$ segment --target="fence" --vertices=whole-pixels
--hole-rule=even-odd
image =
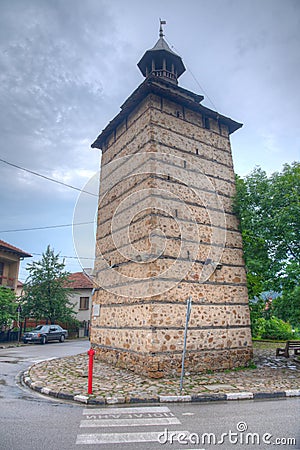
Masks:
[[[83,321],[79,326],[75,323],[73,324],[59,323],[62,327],[68,330],[68,337],[73,339],[80,337],[89,337],[89,331],[90,321]],[[43,325],[47,322],[43,320],[38,321],[32,320],[34,319],[27,318],[24,322],[20,322],[20,341],[22,337],[24,331],[28,331],[34,328],[38,325]],[[19,330],[13,331],[7,330],[9,331],[0,331],[0,342],[10,342],[19,340]]]
[[[4,332],[0,332],[0,342],[5,342],[18,341],[19,336],[19,332],[17,331],[8,331]]]

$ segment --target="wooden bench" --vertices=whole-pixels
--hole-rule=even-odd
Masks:
[[[292,350],[294,351],[294,355],[300,355],[300,341],[287,341],[285,347],[286,348],[277,348],[276,351],[276,356],[280,356],[282,355],[287,358],[289,358],[289,351]]]

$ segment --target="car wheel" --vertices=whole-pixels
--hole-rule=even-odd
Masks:
[[[25,338],[23,341],[24,344],[27,344],[28,342]]]
[[[60,342],[64,342],[65,338],[65,335],[61,335],[60,338]]]
[[[47,341],[45,336],[42,336],[41,341],[40,341],[42,345],[46,344]]]

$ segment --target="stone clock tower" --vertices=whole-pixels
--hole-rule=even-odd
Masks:
[[[185,70],[182,60],[166,43],[161,25],[158,42],[139,61],[138,66],[145,79],[123,104],[119,113],[106,127],[91,146],[102,150],[100,186],[96,246],[95,278],[97,286],[93,299],[91,341],[98,358],[152,377],[180,374],[187,298],[192,298],[192,304],[187,341],[186,368],[191,372],[229,368],[246,365],[252,357],[252,348],[246,279],[241,236],[232,207],[232,198],[235,192],[235,182],[229,135],[240,128],[241,124],[202,105],[203,97],[178,86],[178,79]]]

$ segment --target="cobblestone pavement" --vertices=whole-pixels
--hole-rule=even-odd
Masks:
[[[194,397],[205,395],[220,398],[221,394],[249,392],[259,396],[259,393],[270,394],[279,394],[288,391],[292,391],[300,396],[300,364],[295,361],[293,357],[287,359],[283,357],[275,357],[275,348],[269,348],[254,348],[254,368],[235,370],[228,370],[211,373],[204,373],[193,375],[186,373],[183,388],[181,395]],[[123,369],[117,368],[99,361],[95,360],[93,375],[93,395],[88,397],[90,403],[94,401],[98,403],[119,403],[141,401],[158,401],[163,396],[180,396],[180,378],[151,379]],[[26,384],[43,393],[70,399],[77,396],[85,401],[87,397],[87,377],[88,357],[87,353],[74,356],[49,360],[32,366],[24,376]]]

